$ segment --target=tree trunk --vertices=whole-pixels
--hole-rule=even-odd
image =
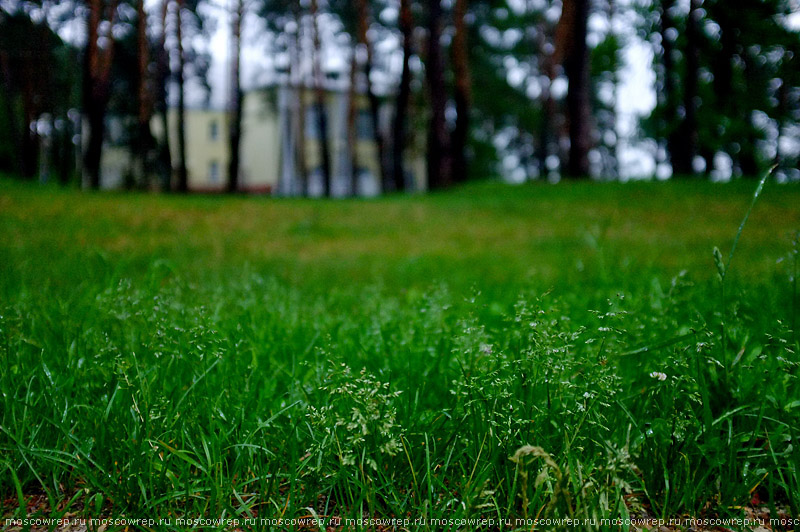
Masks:
[[[399,26],[403,41],[403,58],[401,78],[396,103],[395,116],[393,126],[393,154],[392,158],[393,166],[392,176],[395,190],[400,191],[405,190],[405,174],[404,153],[406,142],[406,116],[408,112],[411,90],[411,81],[410,58],[412,53],[413,14],[411,10],[411,0],[400,0]]]
[[[358,20],[357,36],[359,45],[363,46],[366,51],[366,61],[364,67],[367,97],[369,102],[373,128],[374,140],[377,148],[379,168],[380,174],[379,178],[383,189],[388,188],[388,174],[386,166],[385,142],[380,130],[379,112],[380,108],[380,103],[378,98],[373,89],[371,81],[371,73],[373,66],[373,53],[371,44],[368,39],[369,19],[369,9],[367,0],[357,0]]]
[[[233,14],[232,35],[232,45],[231,94],[232,118],[230,128],[230,158],[228,172],[228,193],[236,193],[239,186],[240,151],[243,95],[241,87],[240,78],[241,36],[242,21],[244,14],[244,0],[238,0]]]
[[[743,177],[752,179],[758,177],[759,171],[759,166],[756,151],[754,147],[757,145],[758,139],[752,125],[748,124],[748,130],[742,143],[742,148],[738,155],[738,165],[741,171]]]
[[[451,162],[449,151],[448,133],[445,117],[445,109],[447,100],[444,76],[443,70],[444,66],[441,46],[442,16],[441,0],[428,0],[428,54],[426,68],[426,77],[429,91],[431,116],[429,125],[427,146],[428,180],[428,186],[431,190],[446,187],[452,183]]]
[[[301,19],[299,12],[295,10],[295,17],[297,28],[291,48],[292,58],[289,75],[295,88],[296,94],[292,102],[292,111],[296,119],[293,124],[296,151],[295,156],[295,169],[299,183],[299,192],[301,196],[308,196],[308,181],[306,139],[306,116],[307,108],[305,98],[305,84],[300,66],[300,43],[302,42],[300,37]]]
[[[314,87],[316,100],[315,105],[320,151],[322,163],[323,193],[325,197],[330,197],[331,191],[331,173],[330,152],[327,122],[327,111],[325,103],[325,91],[321,60],[321,47],[318,16],[318,0],[311,0],[312,33],[313,49],[313,69]]]
[[[565,177],[582,178],[588,177],[590,170],[588,154],[591,148],[591,114],[590,91],[589,53],[586,41],[589,9],[588,0],[564,0],[561,14],[565,24],[564,31],[568,34],[564,59],[565,72],[568,79],[567,108],[567,115],[570,144],[568,162]]]
[[[783,155],[781,149],[781,138],[785,132],[785,126],[787,115],[789,111],[789,92],[787,88],[787,82],[782,82],[777,92],[776,123],[777,134],[775,155],[772,164],[781,167],[783,163]]]
[[[733,118],[740,116],[739,104],[734,96],[734,63],[737,50],[736,24],[730,17],[736,15],[730,11],[723,2],[707,3],[706,8],[719,25],[721,34],[719,38],[720,48],[714,63],[714,75],[713,84],[717,110],[720,115]],[[737,155],[730,143],[743,141],[739,139],[730,139],[730,132],[726,131],[723,137],[723,148],[733,159],[734,166],[738,166]]]
[[[552,84],[556,77],[554,56],[547,49],[547,36],[545,24],[541,22],[536,33],[538,53],[542,62],[542,70],[548,80],[543,86],[541,98],[542,104],[542,118],[539,133],[539,147],[537,161],[538,171],[541,178],[547,177],[549,171],[547,164],[551,151],[554,127],[556,127],[556,107],[551,90]]]
[[[707,178],[711,176],[714,170],[714,160],[715,154],[713,150],[707,147],[700,150],[700,154],[703,158],[705,162],[705,167],[704,174]]]
[[[137,81],[138,85],[137,96],[138,103],[137,116],[137,126],[135,174],[140,186],[146,186],[150,180],[149,155],[153,145],[153,139],[150,127],[150,120],[152,113],[151,91],[148,83],[149,47],[147,36],[147,21],[144,0],[137,0],[137,48],[138,72]]]
[[[675,167],[680,165],[675,159],[679,151],[676,142],[676,138],[673,132],[674,128],[674,121],[677,115],[676,104],[677,100],[675,78],[675,69],[673,57],[673,46],[671,41],[668,37],[669,30],[674,27],[669,10],[674,4],[674,0],[663,0],[661,5],[660,22],[660,32],[662,52],[663,84],[663,92],[662,96],[664,109],[664,137],[666,141],[666,148],[667,154],[674,171]]]
[[[350,186],[350,191],[352,196],[358,196],[358,164],[357,153],[358,133],[356,129],[357,123],[357,101],[358,94],[356,89],[358,64],[357,57],[357,49],[355,46],[352,51],[350,69],[350,74],[348,90],[347,129],[347,156],[350,166],[349,170]]]
[[[678,75],[673,57],[675,48],[669,37],[670,30],[677,30],[675,23],[670,13],[670,9],[674,6],[674,0],[666,0],[662,5],[660,28],[662,46],[664,78],[663,85],[664,112],[666,123],[666,139],[667,153],[674,177],[690,175],[692,171],[692,158],[689,153],[689,144],[685,138],[686,130],[685,117],[681,117],[678,110],[681,99],[676,79]],[[692,29],[687,32],[687,38],[691,40]],[[687,56],[687,81],[688,75],[689,58]],[[691,91],[685,86],[685,95]],[[686,28],[692,28],[691,20]],[[695,73],[695,94],[696,92],[696,71]]]
[[[306,98],[306,90],[305,86],[302,82],[297,87],[297,98],[296,102],[297,108],[297,151],[296,155],[297,161],[297,170],[300,183],[300,195],[304,197],[309,196],[309,178],[307,154],[306,131],[307,107]]]
[[[116,9],[116,0],[110,4],[108,31],[106,36],[107,48],[101,49],[98,44],[100,23],[102,19],[104,2],[100,0],[90,0],[88,12],[88,27],[87,42],[84,60],[84,70],[83,101],[84,115],[88,128],[88,140],[85,144],[83,160],[83,169],[91,189],[99,189],[101,182],[101,171],[100,167],[105,126],[105,116],[109,95],[109,79],[115,44],[112,31]]]
[[[97,43],[99,26],[101,18],[101,6],[99,1],[93,0],[88,4],[87,40],[83,60],[82,106],[83,110],[81,137],[84,151],[83,156],[83,172],[91,189],[98,189],[100,184],[100,161],[102,145],[102,122],[96,125],[97,105],[95,98],[95,72],[98,61],[99,49]],[[87,140],[82,139],[84,135],[88,136]],[[97,131],[98,126],[101,130]]]
[[[607,150],[603,159],[603,175],[608,178],[613,179],[619,179],[620,175],[619,160],[619,142],[617,134],[618,116],[617,107],[619,83],[619,73],[617,69],[610,72],[611,89],[612,95],[611,99],[612,105],[607,109],[608,117],[604,124],[604,129],[613,134],[613,141],[609,142],[605,140],[602,141]],[[616,11],[616,4],[612,1],[608,1],[606,8],[606,14],[612,36],[617,36],[617,32],[613,29]]]
[[[58,168],[59,181],[62,186],[68,185],[72,179],[73,173],[75,167],[73,138],[74,133],[73,128],[73,123],[66,111],[62,117],[63,125],[63,129],[58,140],[59,147]]]
[[[172,161],[170,149],[170,132],[168,118],[168,87],[170,75],[169,53],[166,46],[168,11],[171,0],[162,0],[161,11],[161,31],[157,59],[157,92],[156,107],[162,124],[163,134],[159,148],[159,165],[161,184],[161,189],[165,191],[170,190],[172,175]]]
[[[12,87],[10,57],[7,50],[0,50],[0,78],[3,82],[3,88],[5,93],[4,102],[6,107],[5,111],[8,118],[8,126],[10,130],[12,142],[17,153],[22,153],[22,132],[20,127],[17,122],[17,115],[14,106],[14,92]],[[22,176],[23,174],[23,162],[21,157],[13,157],[16,164],[15,170]]]
[[[685,114],[681,129],[681,148],[682,154],[680,159],[683,166],[681,173],[687,175],[695,175],[694,164],[694,159],[698,151],[697,108],[696,100],[698,93],[699,55],[699,46],[700,22],[699,18],[700,0],[690,0],[690,8],[687,20],[686,69],[684,84],[683,103]]]
[[[758,145],[761,134],[758,129],[753,123],[751,117],[751,107],[744,101],[737,98],[737,115],[742,117],[745,133],[737,140],[740,144],[740,148],[737,154],[739,166],[743,178],[758,179],[761,168]],[[743,68],[744,86],[740,88],[744,95],[754,93],[759,90],[754,80],[758,79],[757,67],[751,55],[744,52],[741,56]]]
[[[468,0],[456,0],[453,13],[454,19],[455,32],[452,44],[452,54],[453,70],[455,78],[454,89],[454,98],[457,115],[455,126],[452,136],[453,176],[455,182],[464,182],[468,176],[468,167],[466,150],[468,144],[471,102],[471,80],[467,39],[468,28],[465,20]]]
[[[85,148],[83,164],[84,171],[88,178],[90,188],[96,190],[100,188],[101,182],[101,172],[100,168],[102,153],[102,146],[105,127],[103,114],[99,110],[94,107],[98,105],[98,100],[93,98],[93,102],[85,112],[87,114],[88,138]],[[100,90],[91,92],[96,95]]]
[[[177,0],[176,13],[176,39],[178,55],[178,69],[177,73],[178,99],[177,119],[178,153],[178,178],[176,188],[178,192],[184,193],[188,191],[188,172],[186,164],[186,134],[185,111],[185,57],[182,39],[182,11],[185,0]]]
[[[40,148],[40,139],[36,130],[30,126],[38,119],[39,113],[37,107],[34,83],[30,62],[27,62],[23,69],[22,79],[24,88],[22,92],[23,122],[22,149],[19,154],[22,164],[22,177],[29,179],[33,179],[37,173]]]

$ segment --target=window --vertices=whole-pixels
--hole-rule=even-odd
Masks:
[[[314,140],[318,140],[321,138],[319,125],[320,117],[319,106],[316,104],[308,107],[306,111],[305,124],[305,134],[307,139]]]
[[[219,180],[219,165],[218,161],[214,160],[210,162],[208,176],[209,174],[209,181],[212,183],[217,183]]]
[[[218,140],[219,136],[219,126],[217,121],[213,120],[210,124],[209,131],[209,136],[210,140],[214,141]]]
[[[362,140],[370,140],[374,139],[374,135],[372,115],[370,111],[361,109],[358,113],[356,124],[357,139]]]

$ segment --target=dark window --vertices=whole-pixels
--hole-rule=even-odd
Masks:
[[[305,134],[307,139],[315,140],[319,140],[321,136],[319,133],[319,114],[317,105],[311,105],[307,110],[305,120]]]
[[[214,160],[209,163],[209,181],[216,184],[219,180],[219,165],[218,161]]]
[[[359,110],[357,117],[356,126],[357,138],[360,140],[372,140],[374,137],[374,133],[372,115],[369,110]]]

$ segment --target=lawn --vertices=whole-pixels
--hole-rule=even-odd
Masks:
[[[530,529],[537,518],[540,529],[633,530],[625,519],[800,517],[800,407],[797,286],[800,186],[767,184],[747,222],[722,283],[712,251],[717,246],[725,263],[752,198],[756,183],[568,183],[511,187],[489,182],[438,194],[341,201],[80,192],[0,181],[0,512],[2,517],[163,519],[160,524],[139,523],[131,528],[182,530],[209,524],[215,529],[320,529],[296,520],[330,520],[353,529],[390,529],[394,518],[407,530]]]

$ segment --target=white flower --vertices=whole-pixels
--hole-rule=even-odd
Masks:
[[[665,373],[661,372],[652,372],[648,375],[652,378],[662,381],[666,380],[667,376]]]

